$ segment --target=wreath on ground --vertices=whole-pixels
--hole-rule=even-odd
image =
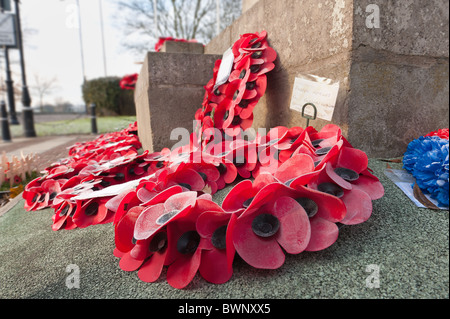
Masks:
[[[154,282],[159,278],[163,268],[167,267],[167,280],[170,285],[180,289],[186,287],[198,272],[208,282],[219,284],[227,282],[232,277],[234,260],[237,254],[252,267],[263,269],[277,269],[283,265],[286,254],[299,254],[305,251],[319,251],[329,247],[338,239],[340,225],[355,225],[367,221],[372,213],[372,201],[383,197],[384,188],[368,166],[368,157],[363,151],[356,149],[346,140],[338,126],[330,124],[318,131],[312,127],[275,127],[266,134],[247,139],[244,131],[253,124],[253,110],[267,88],[267,73],[273,69],[277,55],[267,42],[267,32],[258,33],[244,34],[232,47],[234,58],[232,71],[227,82],[219,86],[215,85],[221,60],[216,61],[213,78],[205,87],[205,96],[201,108],[194,114],[198,124],[187,145],[154,153],[142,152],[136,123],[121,131],[102,135],[93,141],[74,145],[69,152],[69,157],[47,168],[44,175],[30,182],[24,190],[25,208],[30,212],[50,207],[54,209],[52,230],[69,230],[101,224],[112,223],[115,231],[115,256],[120,258],[119,267],[125,271],[136,271],[141,281]],[[231,184],[235,184],[220,205],[213,201],[213,194]]]

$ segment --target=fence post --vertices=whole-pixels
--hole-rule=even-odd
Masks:
[[[92,134],[98,134],[97,124],[96,111],[96,105],[97,104],[93,103],[90,105],[91,111],[91,130]]]
[[[9,125],[7,113],[6,108],[6,104],[4,100],[3,99],[0,103],[1,111],[1,118],[2,134],[2,138],[4,142],[11,142],[11,138]]]

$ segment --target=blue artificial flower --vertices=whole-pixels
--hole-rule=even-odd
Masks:
[[[436,136],[431,137],[421,137],[413,141],[409,144],[403,160],[404,168],[414,176],[419,187],[425,194],[430,194],[432,198],[437,200],[440,206],[449,206],[449,141]]]

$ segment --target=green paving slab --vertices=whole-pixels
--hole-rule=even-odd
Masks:
[[[114,238],[112,225],[103,225],[69,231],[52,232],[51,227],[52,210],[37,212],[26,212],[21,201],[0,218],[0,298],[6,299],[17,298],[107,299],[111,298],[126,299],[230,299],[268,299],[350,298],[367,299],[392,298],[398,299],[449,298],[449,211],[434,211],[417,208],[383,173],[387,163],[371,160],[370,165],[385,187],[387,196],[374,202],[373,217],[362,225],[343,227],[337,242],[325,251],[288,256],[283,267],[275,271],[257,270],[247,265],[239,258],[235,261],[234,275],[228,283],[221,285],[209,284],[199,276],[184,290],[175,290],[166,283],[164,271],[158,282],[151,284],[141,282],[135,273],[124,272],[118,266],[118,259],[113,256]],[[78,265],[80,272],[80,288],[69,289],[66,285],[66,279],[69,275],[65,268],[70,265]],[[378,265],[380,272],[380,288],[371,288],[366,287],[366,279],[371,273],[366,271],[366,267],[373,264]],[[216,195],[218,202],[223,198],[225,190]]]

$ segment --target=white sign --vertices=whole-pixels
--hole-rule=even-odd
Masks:
[[[0,46],[7,46],[14,47],[18,44],[16,42],[15,23],[15,16],[12,14],[0,13]]]
[[[232,49],[233,48],[229,48],[224,54],[222,58],[221,65],[220,65],[215,85],[213,90],[215,91],[219,86],[227,82],[231,73],[234,62],[234,55]]]
[[[290,108],[295,111],[302,112],[304,104],[311,103],[315,105],[317,109],[317,117],[327,121],[331,121],[333,116],[335,106],[339,90],[339,82],[334,82],[333,80],[312,75],[301,75],[303,76],[296,77],[294,85],[292,98]],[[313,109],[310,107],[305,108],[305,115],[312,116],[314,115]]]

